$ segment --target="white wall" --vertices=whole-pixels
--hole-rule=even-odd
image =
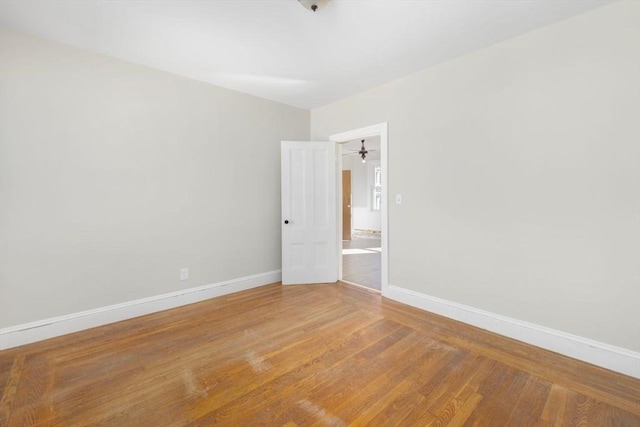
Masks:
[[[357,230],[366,230],[381,231],[381,211],[372,209],[373,187],[373,166],[381,164],[379,160],[369,160],[363,164],[359,157],[351,155],[343,156],[343,170],[351,170],[352,206],[352,231]]]
[[[389,123],[389,199],[402,192],[403,205],[389,204],[389,276],[392,285],[636,351],[640,350],[640,2],[623,0],[451,61],[311,112],[312,138],[321,140],[338,133],[382,122]]]
[[[280,140],[308,140],[310,112],[2,29],[0,36],[0,235],[0,328],[280,269]],[[179,268],[190,268],[189,281],[179,281]]]

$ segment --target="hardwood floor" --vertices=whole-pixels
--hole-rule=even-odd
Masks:
[[[351,241],[343,241],[343,280],[350,282],[376,290],[381,291],[381,238],[359,237],[355,233]],[[352,253],[354,249],[356,253]]]
[[[520,426],[640,426],[640,381],[580,362],[382,298],[376,294],[346,284],[289,286],[272,285],[0,352],[0,426],[56,425],[69,426],[293,425]]]

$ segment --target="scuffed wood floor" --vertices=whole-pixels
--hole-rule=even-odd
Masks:
[[[289,425],[453,426],[458,425],[499,426],[640,426],[640,385],[639,381],[381,298],[378,294],[343,284],[282,287],[276,284],[0,352],[0,426],[56,425],[73,426]]]

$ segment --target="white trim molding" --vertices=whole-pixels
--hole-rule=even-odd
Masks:
[[[75,332],[165,310],[228,294],[234,293],[281,281],[281,270],[267,272],[202,286],[135,300],[103,307],[0,329],[0,350],[6,349],[39,341]]]
[[[338,144],[344,143],[356,139],[361,139],[379,135],[381,155],[380,162],[382,178],[382,205],[380,210],[381,214],[381,287],[383,294],[388,287],[388,216],[389,202],[390,198],[388,192],[388,147],[389,143],[388,128],[388,122],[383,122],[377,124],[336,134],[330,136],[329,140]],[[338,224],[342,225],[342,159],[340,155],[338,159],[337,186],[338,199],[336,212]],[[339,226],[336,231],[338,236],[336,250],[336,257],[338,257],[338,278],[342,281],[342,230]]]
[[[393,285],[389,285],[383,296],[402,303],[453,319],[474,326],[548,350],[636,378],[640,378],[640,353],[538,325],[500,315]]]

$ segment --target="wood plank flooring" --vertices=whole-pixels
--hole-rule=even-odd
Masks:
[[[343,280],[379,291],[381,290],[381,252],[372,249],[381,248],[381,238],[360,237],[355,232],[351,241],[342,241],[343,250],[347,249],[347,254],[343,253]],[[363,253],[352,254],[348,254],[349,249],[360,249]]]
[[[344,284],[292,286],[272,285],[0,352],[0,426],[181,426],[185,425],[278,426],[366,425],[377,426],[640,426],[640,381],[577,361],[382,298],[377,294]]]

